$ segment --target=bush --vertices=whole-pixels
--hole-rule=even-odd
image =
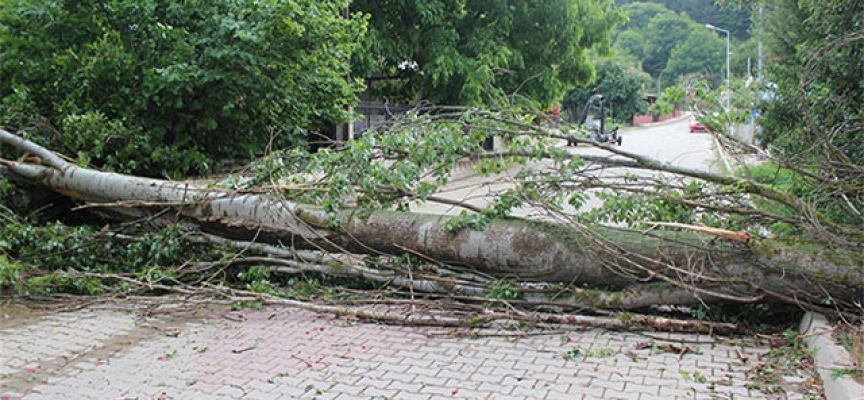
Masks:
[[[21,0],[0,8],[0,125],[27,132],[36,141],[106,169],[155,176],[207,171],[210,160],[264,152],[274,134],[276,146],[296,144],[305,130],[330,121],[345,121],[344,105],[352,103],[360,86],[349,80],[348,58],[365,26],[362,18],[347,19],[340,14],[349,2],[306,0],[268,1],[236,0],[175,2],[164,0],[59,1]]]

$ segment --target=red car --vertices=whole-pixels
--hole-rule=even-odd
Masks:
[[[693,120],[690,124],[690,131],[691,133],[696,132],[707,132],[708,130],[705,125],[704,125],[698,121]]]

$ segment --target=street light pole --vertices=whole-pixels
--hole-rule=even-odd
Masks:
[[[705,26],[710,29],[721,32],[726,34],[727,38],[726,39],[726,112],[728,113],[730,110],[730,100],[731,96],[730,81],[730,31],[714,26],[710,24],[706,24]]]

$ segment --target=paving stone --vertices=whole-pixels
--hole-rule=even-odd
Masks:
[[[437,376],[433,377],[424,375],[416,375],[411,381],[417,383],[427,386],[441,386],[445,384],[449,378],[445,376]]]
[[[569,348],[626,350],[647,339],[630,333],[595,330],[568,333],[569,343],[561,344],[561,336],[531,336],[515,339],[488,337],[479,340],[457,337],[425,336],[431,329],[367,324],[347,325],[345,320],[303,311],[266,308],[230,314],[247,318],[242,322],[228,321],[218,314],[186,323],[178,337],[168,337],[148,328],[146,336],[118,346],[131,332],[141,332],[132,315],[107,310],[87,310],[48,316],[14,328],[0,330],[0,375],[14,377],[19,392],[0,387],[0,397],[17,393],[26,399],[96,399],[131,398],[148,399],[164,390],[172,399],[217,399],[244,398],[256,400],[308,399],[369,399],[379,395],[394,399],[594,399],[607,398],[650,399],[654,398],[677,399],[708,398],[713,394],[737,399],[768,398],[740,387],[746,384],[746,372],[757,359],[753,356],[768,350],[748,343],[740,346],[751,357],[746,363],[739,360],[735,346],[709,343],[706,336],[657,334],[686,340],[700,339],[702,354],[677,355],[634,350],[641,357],[637,362],[622,354],[566,361],[562,356]],[[709,388],[684,379],[680,371],[701,373],[711,380],[731,378],[734,385]],[[26,368],[34,368],[43,382],[26,382]]]
[[[376,397],[382,396],[385,398],[394,398],[400,392],[397,390],[381,389],[373,387],[367,387],[361,394],[365,396]]]
[[[660,387],[653,385],[644,385],[631,383],[627,383],[623,389],[628,393],[637,393],[644,394],[655,395],[659,394]]]
[[[625,383],[621,381],[608,379],[604,380],[602,379],[594,380],[593,387],[614,390],[623,391],[625,387]]]
[[[419,393],[400,391],[396,399],[401,400],[427,400],[432,396]]]
[[[518,387],[513,390],[510,394],[514,396],[522,396],[525,398],[544,398],[548,397],[549,390],[544,388],[528,388]]]
[[[279,400],[283,395],[277,393],[271,392],[267,392],[256,390],[252,390],[245,395],[243,399],[254,400]]]
[[[500,375],[494,375],[487,373],[482,372],[478,371],[468,377],[468,379],[475,382],[484,383],[500,384],[504,382],[506,376]]]
[[[502,385],[491,383],[486,382],[482,382],[477,388],[478,391],[494,394],[494,398],[500,395],[509,395],[515,388],[515,386],[509,385]]]
[[[218,389],[211,394],[213,394],[218,396],[222,396],[232,398],[239,398],[243,397],[246,393],[243,389],[238,387],[232,386],[223,386]]]
[[[487,399],[494,396],[492,393],[484,392],[478,390],[466,389],[459,389],[455,395],[451,395],[451,398],[468,399]]]
[[[394,390],[401,392],[416,392],[420,391],[424,385],[415,383],[410,383],[407,381],[394,380],[390,385],[388,385],[387,389]]]
[[[598,399],[603,398],[605,393],[606,389],[601,387],[590,387],[586,388],[577,388],[579,389],[574,388],[574,393],[582,395],[587,399]]]

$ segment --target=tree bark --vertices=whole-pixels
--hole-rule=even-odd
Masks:
[[[333,235],[328,239],[354,251],[369,249],[394,254],[408,250],[443,263],[461,265],[498,276],[527,280],[625,287],[634,283],[655,280],[682,281],[704,296],[721,299],[736,300],[763,295],[775,298],[797,299],[805,303],[826,301],[861,302],[864,291],[864,272],[861,255],[842,250],[825,248],[817,244],[765,239],[754,239],[745,244],[720,240],[710,235],[688,232],[658,232],[644,233],[597,226],[586,228],[566,227],[546,222],[503,219],[490,222],[483,231],[463,230],[452,234],[445,228],[447,221],[454,217],[378,210],[369,216],[355,216],[348,212],[342,214],[341,235]],[[313,222],[324,223],[324,214],[300,207],[300,216]]]
[[[0,141],[38,155],[47,166],[0,159],[0,164],[16,177],[88,203],[108,206],[125,213],[140,213],[156,207],[170,207],[189,219],[221,227],[225,231],[265,231],[279,242],[306,243],[334,251],[345,250],[358,253],[391,254],[413,253],[432,261],[458,266],[503,278],[623,288],[639,283],[661,281],[691,289],[695,298],[706,301],[755,301],[765,298],[805,304],[818,304],[828,300],[835,304],[860,304],[864,290],[864,259],[861,255],[809,243],[794,243],[755,238],[746,244],[696,232],[655,230],[647,233],[596,226],[586,227],[563,226],[552,223],[499,218],[480,231],[471,230],[447,231],[447,223],[454,217],[382,210],[366,214],[347,209],[338,215],[338,226],[332,227],[333,219],[318,207],[287,201],[267,195],[238,193],[211,188],[191,182],[173,182],[102,172],[70,165],[49,151],[0,129]]]

